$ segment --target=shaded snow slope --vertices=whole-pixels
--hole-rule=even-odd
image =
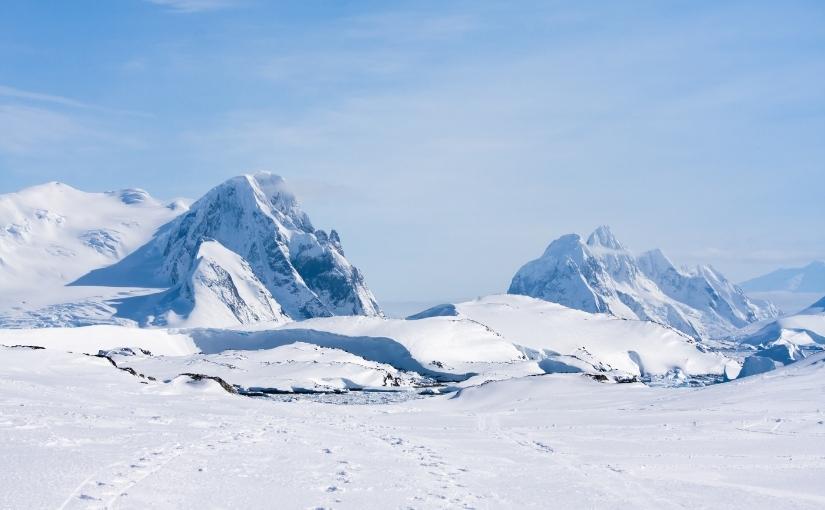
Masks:
[[[529,262],[518,271],[511,282],[508,293],[535,297],[585,311],[610,313],[618,317],[648,320],[671,326],[689,335],[699,338],[716,338],[729,337],[738,329],[756,321],[776,317],[779,311],[768,303],[751,300],[738,288],[709,266],[702,266],[690,271],[677,269],[660,250],[653,250],[636,257],[619,242],[608,228],[603,226],[594,231],[586,241],[576,234],[566,235],[552,242],[540,258]]]
[[[179,327],[228,327],[264,321],[282,323],[289,320],[268,290],[255,275],[250,266],[245,260],[216,241],[206,240],[198,248],[196,259],[187,277],[167,291],[159,294],[126,299],[116,304],[117,316],[130,318],[143,325]]]
[[[219,377],[229,384],[240,387],[244,392],[332,392],[367,389],[383,390],[409,388],[423,379],[419,376],[399,371],[389,365],[369,361],[341,350],[324,348],[300,342],[271,349],[248,351],[226,351],[221,353],[186,356],[154,356],[130,349],[119,349],[106,353],[121,367],[131,368],[140,373],[161,380],[170,380],[184,373],[195,373]]]
[[[188,212],[166,226],[148,243],[132,255],[114,266],[92,272],[77,280],[76,285],[111,285],[167,287],[179,284],[187,278],[196,262],[200,244],[205,240],[215,240],[229,250],[241,256],[288,316],[294,319],[336,315],[379,315],[380,311],[360,272],[345,258],[338,234],[334,230],[329,233],[314,228],[307,215],[301,210],[295,197],[287,188],[282,178],[268,173],[233,178],[214,188],[194,204]]]

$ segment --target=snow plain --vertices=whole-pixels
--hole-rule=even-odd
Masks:
[[[492,382],[453,394],[382,405],[334,405],[303,400],[287,402],[229,394],[213,381],[177,377],[168,382],[146,380],[117,369],[106,359],[55,350],[1,347],[0,352],[0,444],[5,466],[0,479],[0,508],[643,508],[822,508],[825,503],[825,415],[823,381],[825,362],[821,354],[771,373],[705,388],[653,388],[638,384],[600,384],[578,374],[557,374]]]

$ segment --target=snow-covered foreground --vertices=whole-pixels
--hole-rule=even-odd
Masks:
[[[825,504],[825,361],[822,354],[767,374],[699,389],[652,388],[637,384],[601,384],[579,374],[555,374],[488,383],[453,394],[384,405],[333,405],[307,401],[281,402],[229,394],[214,381],[177,377],[167,383],[144,379],[113,367],[109,360],[56,350],[0,347],[0,508],[692,508],[822,508]]]

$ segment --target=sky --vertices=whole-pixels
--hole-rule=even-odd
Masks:
[[[231,176],[262,170],[278,173],[288,180],[317,227],[339,230],[348,258],[363,271],[379,302],[437,302],[506,291],[513,273],[525,262],[539,256],[550,241],[569,232],[585,234],[606,223],[631,251],[660,247],[678,264],[710,263],[737,282],[780,267],[799,266],[825,255],[825,3],[788,1],[510,2],[484,1],[158,0],[72,1],[5,0],[0,7],[0,194],[54,179],[91,192],[140,186],[159,198],[196,197]]]

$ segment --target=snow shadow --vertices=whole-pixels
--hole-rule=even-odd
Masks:
[[[290,329],[250,332],[213,329],[194,329],[185,331],[204,354],[218,353],[228,350],[253,350],[270,349],[299,342],[310,343],[321,347],[340,349],[370,361],[387,364],[399,370],[414,372],[441,382],[461,382],[477,374],[471,372],[460,374],[436,371],[427,368],[414,358],[406,347],[395,340],[385,337],[356,337],[309,329]]]

